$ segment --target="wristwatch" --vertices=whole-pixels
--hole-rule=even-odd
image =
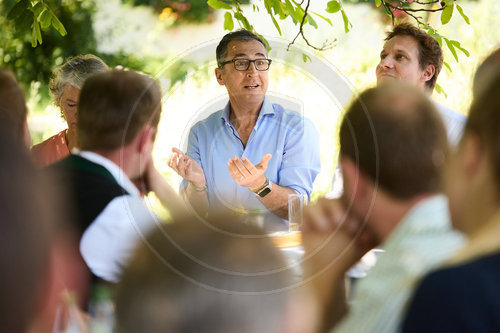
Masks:
[[[255,194],[261,197],[264,197],[271,192],[272,188],[272,181],[271,183],[267,177],[265,183],[261,187],[256,190],[253,191]]]

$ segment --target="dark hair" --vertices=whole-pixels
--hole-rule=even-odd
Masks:
[[[472,132],[479,136],[483,145],[490,155],[492,167],[497,188],[497,194],[500,194],[500,96],[500,66],[490,68],[494,73],[490,75],[487,85],[483,87],[479,96],[475,96],[470,109],[467,122],[465,126],[465,133]]]
[[[480,65],[477,69],[475,73],[473,83],[473,94],[475,98],[479,97],[482,90],[488,87],[489,80],[493,78],[495,74],[500,68],[500,47],[496,47]]]
[[[438,76],[442,68],[443,62],[443,56],[441,47],[436,39],[423,30],[416,27],[409,23],[401,23],[395,26],[392,31],[388,32],[385,41],[387,41],[397,36],[408,36],[412,37],[417,41],[418,45],[419,64],[421,69],[425,69],[429,65],[434,65],[435,69],[434,76],[426,82],[426,86],[432,91],[436,84]]]
[[[288,299],[287,285],[290,277],[283,256],[262,231],[231,216],[213,216],[204,222],[195,217],[185,217],[163,225],[153,232],[140,247],[124,271],[117,290],[116,307],[118,330],[123,333],[142,332],[158,333],[163,332],[278,332],[284,321],[285,309]]]
[[[441,173],[447,150],[447,142],[445,129],[441,119],[432,102],[420,90],[403,83],[399,82],[384,84],[376,88],[368,89],[359,96],[349,108],[342,122],[340,130],[340,154],[351,158],[358,166],[360,170],[373,179],[383,189],[394,197],[403,199],[410,198],[418,194],[433,193],[439,190]]]
[[[33,320],[37,310],[40,310],[46,292],[49,263],[49,250],[51,229],[50,224],[51,220],[47,216],[49,211],[46,204],[42,201],[45,197],[40,182],[40,178],[35,169],[25,147],[10,135],[6,134],[6,124],[0,122],[0,157],[1,161],[0,182],[0,214],[1,218],[0,265],[0,286],[1,290],[0,309],[0,327],[3,332],[26,332]]]
[[[229,43],[234,40],[243,41],[248,41],[255,40],[261,43],[267,51],[267,47],[261,38],[257,35],[250,31],[243,29],[231,32],[225,35],[219,43],[216,49],[216,57],[218,66],[221,67],[220,64],[224,61],[227,54],[227,48]]]
[[[81,149],[88,150],[113,150],[126,145],[132,141],[143,127],[147,124],[157,127],[160,118],[161,108],[161,92],[157,83],[149,76],[132,71],[111,71],[94,75],[86,80],[81,91],[78,109],[78,136]]]
[[[13,73],[9,71],[1,70],[0,68],[0,122],[9,124],[4,128],[8,131],[16,138],[23,142],[24,130],[24,126],[27,116],[27,109],[23,93],[17,82]]]

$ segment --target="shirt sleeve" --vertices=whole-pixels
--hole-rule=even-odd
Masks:
[[[313,188],[313,183],[321,168],[319,136],[314,124],[308,119],[302,117],[289,128],[285,142],[281,167],[278,173],[279,175],[278,185],[291,188],[298,193],[307,196],[309,201]]]
[[[147,235],[150,232],[154,229],[158,222],[156,215],[148,209],[141,198],[126,195],[113,199],[86,230],[83,234],[80,243],[80,250],[83,258],[93,274],[107,281],[114,282],[118,282],[123,268],[133,254],[134,250]]]

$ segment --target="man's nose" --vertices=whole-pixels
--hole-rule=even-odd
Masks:
[[[392,57],[387,56],[386,57],[380,60],[379,66],[382,67],[391,68],[393,66],[393,62],[391,58]]]
[[[249,67],[247,70],[247,71],[249,74],[257,72],[257,68],[256,67],[255,62],[250,62]]]

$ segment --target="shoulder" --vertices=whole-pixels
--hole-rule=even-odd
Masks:
[[[444,118],[448,120],[451,120],[456,121],[461,123],[465,123],[467,119],[467,117],[463,114],[444,105],[433,100],[433,103],[438,111],[442,116]]]
[[[207,129],[212,128],[221,124],[222,124],[222,119],[224,110],[220,110],[211,114],[207,117],[203,119],[198,121],[192,126],[191,131],[198,131]]]
[[[46,166],[55,162],[69,155],[70,153],[67,144],[65,135],[66,129],[38,144],[32,147],[31,152],[36,164],[40,167]]]

